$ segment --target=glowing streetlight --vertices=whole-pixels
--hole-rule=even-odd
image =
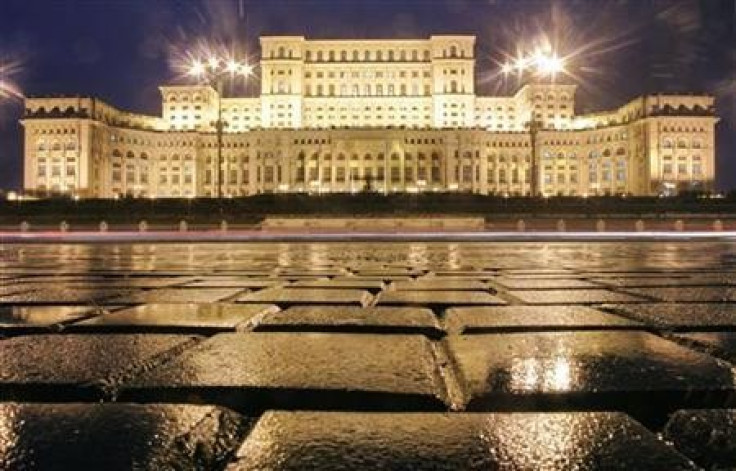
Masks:
[[[549,55],[540,55],[535,60],[535,64],[538,74],[546,76],[554,76],[560,73],[564,72],[564,61],[555,54],[551,54]]]
[[[538,50],[533,54],[529,56],[522,55],[514,59],[513,62],[506,62],[501,65],[501,73],[506,76],[516,71],[520,77],[526,72],[531,72],[539,76],[555,78],[553,77],[565,72],[565,60],[557,55],[555,52]]]
[[[201,59],[195,59],[189,64],[188,71],[189,75],[196,78],[200,82],[205,83],[216,90],[218,98],[217,109],[217,118],[214,124],[217,138],[217,161],[216,184],[216,198],[222,198],[223,194],[223,163],[222,155],[224,122],[222,118],[222,108],[221,104],[224,82],[226,80],[231,80],[240,75],[246,78],[253,73],[253,67],[246,62],[240,62],[231,57],[222,58],[215,55],[209,55],[206,61]]]
[[[196,60],[192,62],[192,63],[189,70],[189,75],[195,76],[198,77],[202,76],[206,71],[205,65],[200,61]]]

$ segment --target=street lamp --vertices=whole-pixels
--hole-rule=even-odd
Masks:
[[[212,55],[205,60],[197,59],[193,60],[189,67],[188,74],[196,79],[201,83],[205,83],[217,91],[217,118],[215,122],[217,145],[216,197],[220,199],[223,195],[223,168],[222,155],[224,123],[222,119],[222,96],[225,80],[233,80],[239,76],[247,78],[253,74],[253,66],[245,62],[240,62],[230,58],[223,58]]]

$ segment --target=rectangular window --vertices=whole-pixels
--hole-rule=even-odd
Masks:
[[[472,170],[472,166],[467,166],[467,165],[462,167],[462,180],[464,183],[468,183],[472,182],[472,176],[473,172]]]
[[[273,183],[274,181],[274,170],[273,166],[265,166],[264,169],[264,183]]]
[[[400,168],[396,167],[391,167],[391,171],[390,176],[392,184],[393,183],[398,183],[401,181],[400,176]]]

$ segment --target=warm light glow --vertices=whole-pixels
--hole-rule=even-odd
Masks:
[[[216,70],[218,68],[220,61],[217,57],[213,56],[208,60],[208,65],[212,70]]]
[[[564,71],[564,61],[555,54],[547,55],[538,54],[535,58],[535,64],[538,74],[550,76],[554,76]]]
[[[205,68],[204,64],[200,61],[196,60],[198,61],[194,61],[190,68],[190,72],[189,70],[190,75],[196,76],[200,76],[204,74],[205,72]]]
[[[253,66],[248,64],[243,64],[241,67],[241,71],[243,75],[248,76],[252,74],[253,72]]]
[[[233,60],[229,60],[226,67],[227,72],[232,73],[236,73],[241,69],[241,65],[235,61]]]

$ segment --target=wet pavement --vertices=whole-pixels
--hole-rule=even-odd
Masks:
[[[735,469],[736,459],[736,244],[708,242],[360,243],[275,243],[0,245],[0,469],[219,469],[242,470],[368,469],[466,470],[471,469]]]

